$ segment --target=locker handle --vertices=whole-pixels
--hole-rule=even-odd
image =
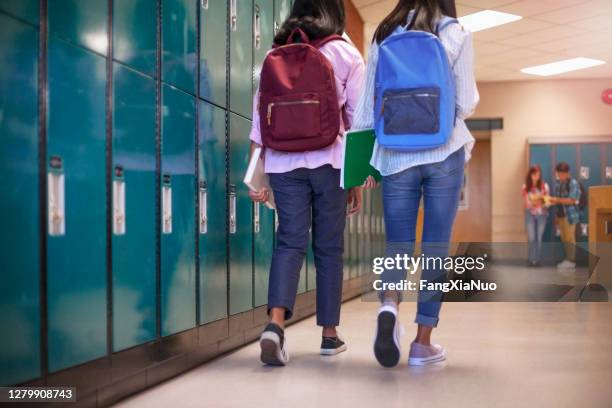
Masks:
[[[162,188],[162,234],[172,234],[172,188],[170,182],[170,176],[164,174],[164,184]]]
[[[232,31],[237,31],[237,0],[230,0],[230,26]]]
[[[126,231],[126,215],[125,202],[126,188],[124,179],[116,178],[118,179],[113,180],[113,235],[125,235]],[[123,172],[118,167],[115,172]]]
[[[199,226],[200,234],[207,234],[207,189],[204,185],[204,187],[200,187],[199,194],[199,203],[200,207],[199,216]]]
[[[254,17],[254,45],[255,49],[260,49],[261,47],[261,19],[260,14],[259,7],[260,6],[256,5],[256,11]]]
[[[209,8],[209,1],[207,0],[201,0],[201,7],[206,10]]]
[[[261,203],[258,202],[254,203],[254,230],[255,234],[259,233],[260,231],[260,204]]]
[[[48,232],[50,236],[65,236],[65,177],[62,170],[61,158],[54,157],[51,161],[51,168],[48,174]]]
[[[231,185],[230,187],[229,200],[229,230],[230,234],[236,234],[237,230],[236,209],[236,195],[235,186]]]

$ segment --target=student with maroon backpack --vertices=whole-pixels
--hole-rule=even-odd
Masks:
[[[349,215],[359,211],[361,204],[361,189],[346,191],[340,187],[340,170],[342,163],[342,133],[349,128],[362,85],[364,63],[358,51],[342,36],[346,25],[343,0],[295,0],[291,13],[275,37],[273,47],[263,64],[259,89],[255,97],[251,135],[251,151],[263,145],[265,170],[269,177],[275,200],[278,220],[277,241],[270,268],[268,307],[270,321],[260,337],[262,363],[284,366],[289,360],[284,335],[284,322],[292,317],[301,269],[307,249],[311,226],[317,281],[317,324],[323,327],[320,354],[334,355],[346,350],[346,344],[340,339],[336,330],[339,321],[343,275],[343,237],[348,199]],[[258,202],[267,202],[269,191],[250,192],[251,200]]]

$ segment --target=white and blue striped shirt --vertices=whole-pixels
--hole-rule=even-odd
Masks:
[[[474,54],[471,33],[458,24],[450,24],[440,34],[440,39],[446,51],[455,77],[456,91],[456,105],[457,118],[455,128],[448,142],[444,145],[434,149],[414,152],[394,151],[380,146],[376,142],[370,164],[384,176],[395,174],[412,167],[432,163],[441,162],[460,148],[465,148],[465,154],[466,162],[470,159],[475,140],[465,124],[465,119],[473,114],[479,101],[479,97],[474,74]],[[374,128],[375,76],[378,59],[378,44],[374,41],[369,50],[364,88],[354,114],[352,129],[357,130]],[[413,15],[411,11],[409,22]]]

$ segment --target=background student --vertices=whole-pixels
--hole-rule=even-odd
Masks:
[[[361,189],[357,188],[348,192],[340,188],[340,170],[342,163],[341,139],[342,129],[350,124],[362,85],[364,63],[358,51],[346,41],[336,39],[318,48],[332,67],[336,92],[331,99],[340,107],[344,107],[344,114],[338,109],[338,117],[333,119],[341,123],[339,131],[332,134],[331,144],[314,151],[281,151],[265,147],[265,170],[268,174],[275,199],[278,219],[277,242],[270,268],[268,307],[270,322],[262,334],[260,341],[262,351],[261,358],[264,363],[284,366],[288,360],[284,335],[285,320],[292,317],[300,273],[308,245],[312,218],[313,246],[317,284],[317,324],[323,327],[320,354],[332,355],[346,350],[346,346],[335,330],[339,323],[343,274],[343,237],[347,208],[347,196],[350,205],[349,214],[359,211],[361,203]],[[325,115],[328,111],[311,91],[289,101],[279,102],[274,99],[263,101],[259,94],[265,89],[262,87],[256,95],[251,135],[252,148],[266,144],[264,125],[271,131],[275,129],[280,137],[294,138],[301,132],[318,131],[320,123],[307,118],[309,114]],[[289,16],[274,39],[276,45],[284,45],[291,41],[304,42],[303,33],[310,42],[320,40],[332,35],[342,35],[345,27],[345,12],[342,0],[296,0]],[[268,191],[250,193],[252,200],[258,202],[267,201]],[[309,75],[308,67],[288,67],[298,75]],[[279,130],[294,126],[294,133]],[[262,116],[266,121],[260,124]]]
[[[579,221],[579,216],[578,205],[580,201],[581,191],[578,181],[571,177],[569,163],[562,162],[557,164],[556,169],[557,182],[555,186],[555,196],[550,199],[551,203],[556,204],[556,223],[560,231],[561,239],[564,244],[565,252],[565,259],[556,266],[559,268],[575,268],[576,242],[576,226]]]
[[[475,142],[464,121],[474,112],[479,100],[474,74],[472,35],[455,21],[448,20],[457,17],[456,6],[454,0],[401,0],[377,28],[368,58],[365,89],[355,114],[354,129],[374,128],[376,116],[384,117],[381,112],[375,112],[376,73],[380,46],[383,41],[406,26],[410,29],[438,34],[448,58],[456,90],[456,121],[447,142],[437,148],[419,151],[398,151],[382,147],[377,141],[370,163],[384,176],[382,182],[387,248],[387,256],[393,256],[394,246],[414,243],[416,238],[416,228],[419,204],[423,196],[424,202],[423,250],[426,256],[446,256],[457,209],[463,180],[465,163],[469,160]],[[438,324],[441,305],[440,296],[429,294],[429,300],[421,292],[415,321],[418,326],[417,333],[410,350],[409,365],[424,365],[445,359],[445,352],[442,347],[431,343],[431,332]],[[374,352],[380,364],[387,367],[396,365],[400,357],[400,349],[398,329],[398,304],[401,300],[401,294],[385,292],[382,298],[382,305],[379,311]],[[445,279],[445,270],[423,270],[423,278],[432,281]],[[418,118],[406,124],[397,118],[401,125],[420,126]],[[374,179],[368,179],[365,187],[372,187]],[[411,58],[399,59],[411,65]],[[438,28],[441,23],[446,27],[438,33]]]
[[[528,266],[538,266],[541,261],[542,241],[548,217],[548,210],[545,204],[545,200],[550,194],[549,185],[541,178],[541,170],[539,165],[535,165],[530,168],[527,174],[525,183],[522,188],[522,194],[524,199],[525,213],[525,223],[528,235],[528,243],[529,247]]]

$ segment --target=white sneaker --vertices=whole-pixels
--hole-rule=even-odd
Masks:
[[[408,363],[411,366],[422,366],[431,364],[443,361],[446,359],[446,353],[443,347],[439,345],[435,344],[428,346],[413,342],[411,348]]]
[[[400,334],[399,325],[397,317],[397,309],[389,305],[382,305],[379,310],[377,320],[376,338],[374,345],[374,352],[377,360],[383,367],[393,367],[397,365],[400,359]]]
[[[269,323],[261,335],[260,340],[261,355],[260,358],[262,362],[267,365],[279,366],[283,366],[287,364],[289,360],[289,355],[286,349],[286,340],[284,336],[284,330],[275,324]]]
[[[576,263],[566,259],[557,265],[557,268],[562,269],[575,269],[576,265]]]

